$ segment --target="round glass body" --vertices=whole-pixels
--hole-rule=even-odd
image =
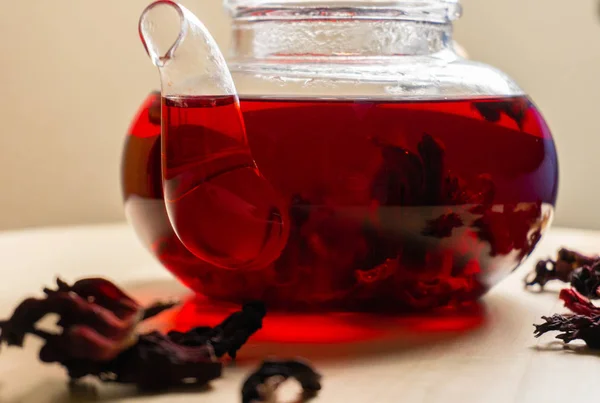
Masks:
[[[233,16],[234,44],[229,64],[238,91],[250,148],[259,170],[286,201],[291,223],[289,239],[279,258],[263,268],[247,271],[229,270],[207,264],[186,249],[172,229],[166,212],[162,188],[160,146],[161,94],[151,94],[131,126],[124,153],[122,183],[127,216],[144,243],[177,278],[197,292],[212,299],[234,302],[262,299],[273,309],[311,311],[414,311],[473,301],[516,268],[532,251],[550,224],[557,193],[558,163],[552,136],[542,116],[524,92],[505,74],[489,66],[458,57],[452,46],[452,21],[460,15],[460,6],[453,0],[398,1],[232,0],[225,2]],[[206,99],[192,98],[177,101],[162,99],[162,114],[193,117],[207,115]],[[212,106],[216,112],[229,107],[226,99]],[[234,227],[228,229],[233,236],[241,236]],[[190,217],[203,212],[189,210]]]

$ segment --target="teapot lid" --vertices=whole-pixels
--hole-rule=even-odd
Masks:
[[[254,9],[290,9],[306,7],[309,8],[321,8],[344,9],[354,8],[359,9],[398,9],[422,12],[427,12],[431,10],[440,10],[440,8],[448,10],[450,16],[459,17],[461,12],[460,0],[224,0],[225,7],[233,14],[243,13],[246,11]]]
[[[409,5],[425,7],[429,5],[452,4],[457,4],[461,0],[224,0],[226,7],[253,7],[276,6],[294,6],[317,5],[325,7],[329,6],[342,7],[363,7],[375,6],[379,7],[384,6],[396,7]]]

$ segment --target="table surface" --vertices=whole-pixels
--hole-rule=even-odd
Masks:
[[[559,247],[566,246],[588,253],[600,252],[600,232],[554,228],[542,241],[536,252],[519,270],[495,287],[484,299],[485,321],[470,331],[423,334],[376,346],[310,346],[269,344],[245,347],[244,352],[277,355],[300,351],[311,360],[323,375],[323,391],[314,402],[375,403],[422,402],[486,402],[554,402],[583,401],[597,394],[597,384],[600,374],[600,357],[576,343],[567,349],[550,335],[535,340],[532,333],[534,322],[539,323],[541,316],[564,311],[555,287],[541,293],[524,291],[521,280],[537,258],[553,255]],[[187,292],[142,248],[131,230],[124,223],[82,227],[39,229],[0,233],[0,254],[3,258],[0,273],[3,283],[0,294],[0,317],[9,315],[17,302],[26,295],[36,295],[43,285],[52,285],[58,273],[68,282],[85,276],[100,275],[114,279],[142,301],[159,296],[181,296]],[[222,378],[213,382],[208,390],[176,390],[165,394],[139,396],[133,388],[103,385],[90,381],[76,388],[69,387],[64,371],[58,365],[42,365],[36,360],[40,341],[28,338],[25,349],[5,348],[0,352],[0,403],[44,403],[101,401],[110,402],[185,402],[224,403],[241,401],[239,391],[244,378],[257,363],[244,359],[237,366],[226,369]],[[294,385],[285,384],[279,400],[292,402],[297,390]]]

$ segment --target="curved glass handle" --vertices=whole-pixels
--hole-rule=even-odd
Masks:
[[[236,89],[224,58],[214,40],[202,23],[187,9],[174,1],[160,0],[148,6],[140,17],[139,30],[143,43],[153,62],[159,69],[162,87],[162,134],[161,138],[163,187],[168,215],[175,232],[187,249],[200,258],[212,264],[229,269],[262,269],[274,261],[285,246],[289,232],[289,218],[282,198],[258,170],[249,147]],[[175,16],[174,24],[168,25],[167,20]]]
[[[158,67],[161,76],[162,90],[162,96],[202,96],[233,95],[237,97],[237,91],[223,55],[215,41],[201,21],[188,9],[176,2],[169,0],[160,0],[152,3],[143,11],[139,23],[139,32],[142,42],[154,65]]]

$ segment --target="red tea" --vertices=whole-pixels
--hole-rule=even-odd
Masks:
[[[212,298],[238,302],[261,298],[273,309],[373,311],[428,309],[476,299],[529,255],[550,222],[557,191],[557,156],[549,130],[537,109],[524,97],[431,101],[241,99],[241,103],[251,154],[259,170],[281,201],[290,220],[289,236],[279,257],[265,267],[250,271],[227,270],[204,262],[185,248],[169,223],[161,184],[160,129],[155,111],[160,102],[157,94],[144,107],[129,135],[124,157],[123,183],[127,214],[145,244],[173,274],[197,292]],[[235,123],[225,118],[213,119],[214,101],[206,98],[165,99],[162,116],[185,116],[189,133],[210,133],[212,141],[223,141]],[[182,219],[196,224],[186,229],[192,238],[197,224],[204,235],[212,231],[220,242],[231,236],[235,244],[257,249],[254,229],[235,225],[234,219],[226,229],[212,221],[210,215],[192,205],[178,209]],[[198,156],[203,148],[184,141],[171,144],[174,159]],[[175,119],[165,125],[165,133],[177,130]],[[255,200],[259,209],[265,209],[260,200],[263,190],[257,189]],[[246,148],[235,157],[249,164]],[[242,186],[235,177],[225,187]],[[193,169],[187,171],[189,181],[196,181]]]

